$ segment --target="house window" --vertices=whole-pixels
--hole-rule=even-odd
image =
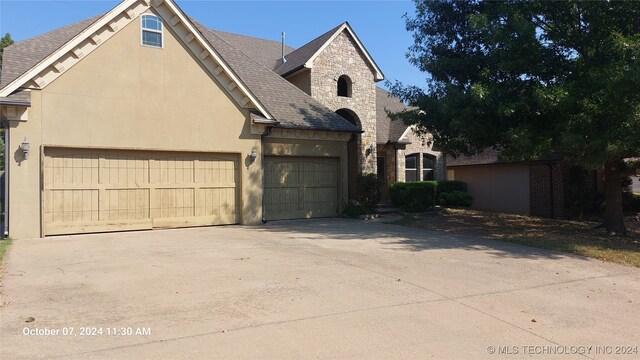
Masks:
[[[432,155],[427,154],[423,154],[422,171],[423,175],[422,179],[425,181],[430,180],[434,180],[435,178],[435,157]]]
[[[163,48],[162,27],[162,19],[154,15],[143,15],[141,19],[142,31],[142,44],[149,46]]]
[[[351,88],[352,83],[350,78],[345,75],[343,75],[338,78],[337,85],[337,95],[341,97],[352,97]]]
[[[413,154],[405,157],[405,182],[414,182],[419,180],[418,177],[417,165],[418,163],[418,154]]]

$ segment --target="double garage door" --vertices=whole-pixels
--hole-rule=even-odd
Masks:
[[[45,148],[43,163],[43,195],[42,214],[44,235],[211,225],[234,224],[240,222],[239,157],[233,154],[76,149],[62,148]],[[336,216],[338,212],[338,160],[334,158],[273,157],[265,157],[265,189],[266,215],[268,220]]]
[[[90,232],[145,229],[161,227],[174,227],[239,223],[239,205],[238,156],[229,154],[100,150],[45,148],[43,168],[43,230],[45,235]]]

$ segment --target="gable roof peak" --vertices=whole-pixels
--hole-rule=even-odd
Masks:
[[[65,36],[60,36],[61,40],[49,45],[46,51],[42,51],[26,66],[21,66],[14,61],[4,64],[10,77],[6,77],[3,69],[0,90],[0,97],[8,96],[18,89],[24,87],[40,89],[45,87],[68,69],[72,67],[125,27],[151,8],[167,22],[166,26],[172,28],[181,27],[189,35],[181,40],[185,45],[225,87],[228,92],[241,107],[258,109],[266,118],[272,118],[264,106],[238,77],[231,68],[203,36],[174,0],[124,0],[103,15],[80,22]],[[10,50],[4,55],[19,62],[26,54]],[[37,44],[36,39],[45,39],[55,33],[64,33],[65,27],[29,40]],[[190,36],[192,40],[185,40]]]
[[[359,39],[347,21],[344,22],[312,40],[286,56],[287,61],[274,70],[279,74],[284,77],[304,68],[312,68],[314,59],[343,31],[347,31],[354,41],[359,50],[361,51],[374,73],[374,81],[380,81],[384,79],[384,75],[371,56]]]

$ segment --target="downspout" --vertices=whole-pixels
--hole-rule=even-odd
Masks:
[[[264,142],[265,138],[271,134],[272,126],[266,126],[265,131],[261,134],[260,141],[261,150],[262,184],[262,220],[261,218],[263,224],[267,222],[266,217],[266,207],[265,190],[266,186],[265,173],[265,163],[264,146]]]
[[[10,126],[7,120],[5,128],[5,153],[4,186],[4,221],[3,238],[7,238],[9,234],[9,177],[9,171],[10,131],[9,132]]]

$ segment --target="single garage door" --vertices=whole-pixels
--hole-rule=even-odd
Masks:
[[[336,216],[338,212],[338,158],[312,158],[267,156],[265,160],[265,190],[266,218],[270,220]]]
[[[174,227],[228,224],[238,223],[238,156],[230,154],[106,150],[45,148],[43,179],[43,230],[45,235]]]

